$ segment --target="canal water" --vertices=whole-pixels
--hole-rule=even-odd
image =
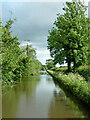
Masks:
[[[26,77],[22,78],[21,82],[14,86],[12,86],[9,88],[5,88],[5,89],[2,94],[2,117],[5,118],[83,118],[87,117],[87,115],[83,109],[80,109],[77,104],[74,103],[70,98],[66,96],[63,90],[61,89],[56,85],[55,84],[51,76],[47,75],[42,75],[38,76]]]

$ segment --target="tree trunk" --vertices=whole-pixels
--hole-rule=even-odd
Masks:
[[[27,43],[26,51],[27,57],[29,53],[28,50],[28,45]]]
[[[72,62],[68,61],[68,72],[72,71],[71,70],[71,63]]]
[[[73,68],[75,71],[76,67],[76,62],[74,57],[73,62]]]

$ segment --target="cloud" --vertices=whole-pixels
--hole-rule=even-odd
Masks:
[[[12,34],[16,35],[18,34],[19,39],[20,37],[20,42],[23,42],[23,40],[27,39],[31,40],[32,44],[40,48],[41,47],[42,47],[46,48],[47,46],[47,42],[48,30],[52,28],[53,24],[53,23],[55,20],[57,16],[56,14],[60,11],[62,12],[62,4],[60,3],[61,4],[55,3],[15,3],[17,2],[13,3],[3,4],[3,13],[4,16],[3,19],[4,22],[7,18],[6,19],[9,10],[12,10],[14,14],[13,13],[13,17],[15,16],[17,18],[17,22],[14,23],[13,28],[14,29],[12,29],[14,33]]]
[[[49,50],[42,48],[41,48],[36,51],[37,53],[37,58],[42,62],[40,63],[45,64],[47,59],[48,59],[52,58],[50,57],[50,53]],[[42,53],[43,53],[43,54],[42,55]]]
[[[42,64],[45,64],[46,60],[46,59],[50,59],[51,58],[50,55],[49,49],[48,51],[46,47],[42,47],[42,44],[41,47],[38,47],[41,45],[36,44],[38,43],[33,44],[32,42],[23,41],[20,45],[21,46],[27,45],[28,42],[28,45],[32,45],[34,49],[35,48],[36,48],[36,52],[37,54],[36,55],[38,60],[40,60]]]
[[[20,41],[22,45],[26,44],[24,40],[31,40],[30,45],[31,43],[33,47],[36,48],[37,52],[37,56],[39,60],[43,63],[45,63],[46,59],[48,59],[50,58],[50,54],[48,50],[47,49],[47,42],[48,30],[49,30],[53,27],[53,23],[56,19],[57,15],[57,13],[59,13],[63,14],[62,7],[63,7],[63,3],[61,2],[58,3],[57,1],[53,3],[53,0],[50,2],[26,2],[27,0],[20,2],[20,0],[12,0],[14,2],[10,2],[11,0],[3,0],[2,5],[2,20],[4,25],[5,23],[11,15],[10,15],[9,11],[12,10],[13,13],[12,18],[16,17],[17,18],[17,22],[14,23],[12,28],[13,34],[14,35],[18,35]],[[57,0],[60,1],[62,0]],[[63,1],[64,3],[64,0]]]

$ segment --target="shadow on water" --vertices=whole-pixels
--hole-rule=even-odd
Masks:
[[[56,86],[60,88],[63,92],[61,93],[58,93],[59,97],[60,95],[61,94],[63,95],[64,93],[66,97],[64,98],[65,104],[65,106],[70,107],[72,107],[69,109],[76,109],[81,111],[85,117],[86,118],[90,118],[90,111],[87,106],[80,101],[74,96],[65,89],[66,88],[61,85],[60,86],[60,82],[59,84],[54,78],[53,80]],[[55,97],[56,99],[56,95],[55,93]],[[67,105],[67,103],[68,103],[68,104]]]

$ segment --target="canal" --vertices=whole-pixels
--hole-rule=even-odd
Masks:
[[[70,97],[67,97],[63,90],[56,85],[55,84],[51,76],[47,75],[38,75],[40,76],[36,76],[26,77],[22,78],[21,82],[14,86],[13,86],[6,88],[5,89],[2,94],[2,117],[5,118],[82,118],[87,117],[87,112],[83,111],[83,109],[78,107],[78,105],[71,100]]]

